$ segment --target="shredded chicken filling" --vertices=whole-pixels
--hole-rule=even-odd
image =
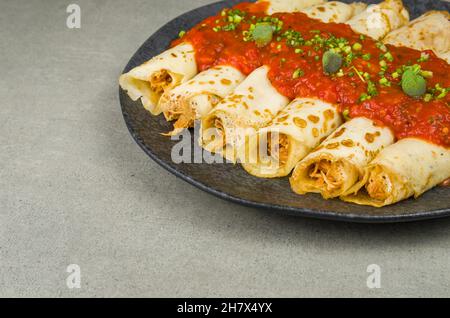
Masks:
[[[153,73],[150,79],[150,85],[153,91],[157,94],[163,94],[165,89],[166,89],[171,85],[173,80],[172,77],[167,70],[160,70],[160,71]]]
[[[210,128],[206,129],[206,131],[203,142],[207,143],[207,149],[212,152],[216,152],[216,151],[225,149],[225,129],[222,122],[220,118],[215,117],[210,120]]]
[[[174,128],[177,129],[189,128],[194,126],[195,119],[196,117],[195,110],[186,103],[182,103],[181,107],[172,111],[170,111],[170,116],[173,118],[177,118],[177,120],[174,124]]]
[[[389,196],[392,188],[390,179],[388,175],[382,172],[378,173],[371,171],[369,179],[366,185],[366,190],[370,197],[374,199],[379,200],[385,201]]]
[[[275,141],[271,133],[269,132],[267,136],[267,154],[270,158],[272,155],[275,159],[279,161],[280,165],[285,165],[288,159],[289,151],[289,139],[287,135],[283,134],[279,134],[278,137],[277,145],[273,148],[272,142]],[[272,151],[275,150],[274,152]]]
[[[214,124],[218,133],[218,135],[216,138],[218,137],[219,140],[216,140],[216,147],[225,147],[225,129],[223,125],[222,120],[218,118],[215,118]]]
[[[169,117],[173,119],[177,119],[174,125],[174,128],[177,129],[192,128],[197,117],[197,112],[196,110],[199,106],[197,100],[196,102],[194,97],[193,99],[185,100],[175,104],[173,108],[167,112]],[[220,100],[218,96],[212,95],[207,95],[207,102],[211,108],[215,106]]]
[[[336,162],[334,163],[329,160],[321,160],[310,167],[309,177],[314,180],[316,184],[315,186],[319,188],[324,188],[325,186],[327,190],[330,191],[336,190],[342,186],[344,182],[344,167],[342,162]]]

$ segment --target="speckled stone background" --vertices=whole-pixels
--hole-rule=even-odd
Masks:
[[[182,296],[304,297],[313,296],[450,296],[450,219],[395,225],[365,225],[325,222],[285,216],[228,203],[196,189],[162,169],[137,147],[126,129],[119,106],[117,90],[117,78],[130,57],[149,36],[169,20],[193,8],[213,2],[206,0],[56,1],[0,0],[1,71],[0,92],[2,103],[0,115],[0,296],[62,296],[73,297],[150,296],[159,297]],[[66,6],[75,1],[82,9],[82,29],[72,31],[66,27]],[[81,289],[69,289],[66,285],[66,266],[77,263],[82,269]],[[371,290],[366,285],[368,264],[379,264],[382,271],[382,288]]]

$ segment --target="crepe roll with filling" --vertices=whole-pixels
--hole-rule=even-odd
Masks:
[[[177,134],[184,129],[193,127],[195,120],[199,120],[206,116],[222,99],[233,91],[246,77],[236,68],[229,66],[217,66],[200,73],[192,79],[185,83],[164,94],[161,98],[159,107],[160,107],[168,121],[177,120],[174,124],[174,130],[169,135]]]
[[[159,98],[165,93],[194,77],[197,73],[197,67],[194,48],[191,44],[186,43],[182,43],[168,50],[126,73],[120,76],[119,82],[121,87],[126,91],[131,99],[135,101],[141,99],[143,106],[154,115],[159,115],[161,111],[158,106]]]
[[[308,17],[319,20],[326,23],[343,23],[347,21],[354,16],[360,14],[367,6],[366,4],[361,2],[357,2],[350,4],[345,3],[336,1],[332,1],[322,4],[315,5],[311,7],[304,9],[299,11],[305,13]]]
[[[364,179],[353,187],[351,194],[341,197],[344,201],[377,207],[381,207],[399,202],[413,196],[417,198],[425,192],[443,182],[450,177],[450,149],[429,142],[424,140],[413,138],[407,138],[399,141],[383,150],[370,164],[365,170]]]
[[[244,148],[238,151],[240,161],[247,172],[255,176],[263,178],[271,178],[287,176],[298,162],[303,158],[338,127],[342,124],[342,120],[336,106],[317,99],[305,98],[298,98],[292,102],[278,114],[270,125],[247,137]]]
[[[207,150],[214,153],[218,153],[231,161],[236,162],[236,149],[243,141],[247,133],[268,125],[276,115],[281,110],[289,103],[289,99],[279,93],[271,83],[268,77],[269,67],[262,66],[251,73],[231,94],[226,97],[206,116],[202,120],[200,144]]]
[[[303,9],[310,7],[314,5],[321,4],[326,2],[326,0],[259,0],[258,3],[267,3],[268,7],[266,12],[270,15],[276,13],[293,12],[297,12]]]
[[[297,165],[290,180],[292,189],[298,194],[315,193],[319,193],[326,199],[334,198],[347,194],[350,189],[364,176],[364,169],[367,165],[380,151],[394,142],[394,136],[389,128],[376,125],[373,121],[362,117],[351,119],[330,136],[316,149],[301,161]]]
[[[383,42],[387,44],[398,46],[413,47],[418,50],[432,50],[437,54],[446,52],[450,50],[450,14],[445,11],[429,11],[406,26],[394,31],[387,35]]]
[[[389,33],[405,25],[409,22],[409,14],[401,0],[386,0],[378,4],[369,5],[363,12],[355,16],[350,20],[347,23],[354,31],[371,37],[376,40],[379,40],[383,38]]]

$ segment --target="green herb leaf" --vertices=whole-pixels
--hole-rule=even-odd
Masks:
[[[402,77],[402,81],[401,83],[403,91],[409,96],[414,97],[419,97],[425,94],[427,89],[426,85],[426,81],[424,77],[416,72],[416,71],[412,69],[408,69],[403,73]]]
[[[341,67],[343,63],[343,60],[341,56],[333,51],[329,51],[325,52],[322,59],[323,68],[326,73],[331,74],[335,73],[340,70]]]
[[[368,87],[367,91],[369,95],[373,97],[374,96],[378,95],[378,93],[375,83],[369,80],[367,84],[368,84]]]
[[[265,22],[261,23],[256,24],[254,29],[252,32],[253,39],[258,47],[263,47],[270,43],[272,41],[273,35],[273,29],[270,23],[266,23]]]

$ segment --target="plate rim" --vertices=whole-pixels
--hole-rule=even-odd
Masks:
[[[385,215],[376,216],[376,215],[333,212],[334,211],[295,207],[286,205],[272,204],[254,201],[235,196],[209,186],[185,173],[177,169],[169,163],[162,159],[150,148],[145,144],[133,127],[130,119],[125,107],[125,98],[129,98],[125,91],[119,85],[119,98],[122,115],[127,128],[133,139],[144,152],[154,161],[163,168],[184,181],[207,193],[211,194],[223,200],[248,207],[269,210],[276,212],[280,214],[316,219],[345,222],[358,223],[398,223],[413,222],[448,217],[450,216],[450,207],[446,208],[429,211],[424,211],[411,214]],[[217,1],[185,12],[166,23],[156,31],[140,46],[127,63],[122,74],[130,70],[133,64],[134,59],[145,46],[145,44],[170,25],[176,22],[183,17],[204,9],[222,4],[227,4],[226,1]],[[241,2],[238,0],[230,0],[233,2]],[[360,207],[364,210],[364,205]]]

